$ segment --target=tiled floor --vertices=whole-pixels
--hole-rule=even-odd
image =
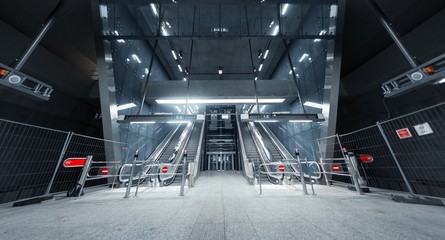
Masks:
[[[397,203],[382,195],[376,194],[359,195],[346,189],[321,186],[316,186],[316,196],[303,195],[300,186],[292,187],[263,185],[263,195],[258,195],[258,188],[247,184],[245,179],[237,172],[206,172],[201,174],[194,188],[188,189],[184,197],[179,197],[179,187],[168,187],[153,189],[142,189],[137,198],[123,199],[124,189],[106,190],[87,193],[84,197],[78,200],[60,198],[40,204],[17,208],[7,207],[0,209],[0,239],[155,239],[384,239],[445,239],[445,207],[439,207]]]

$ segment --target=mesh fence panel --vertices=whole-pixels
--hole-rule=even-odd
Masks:
[[[114,181],[113,177],[118,171],[121,165],[121,159],[108,159],[112,162],[106,162],[106,153],[105,144],[110,150],[115,149],[121,149],[127,145],[123,143],[110,141],[76,134],[73,134],[63,159],[70,158],[77,158],[92,155],[93,164],[88,174],[92,176],[97,176],[101,174],[99,171],[106,166],[109,172],[109,179],[105,178],[95,180],[87,181],[84,187],[103,184],[107,184],[108,179],[110,184]],[[81,173],[82,168],[66,168],[62,165],[60,165],[57,172],[51,191],[52,192],[56,192],[65,191],[76,186],[76,183]]]
[[[417,194],[426,195],[445,198],[445,161],[443,160],[445,153],[445,102],[438,105],[428,108],[381,123],[382,129],[407,179],[413,190]]]
[[[37,196],[45,194],[47,188],[57,165],[58,160],[68,134],[67,132],[59,131],[0,119],[0,203],[3,203]]]
[[[374,126],[339,136],[343,147],[353,152],[358,156],[361,154],[370,154],[375,160],[371,163],[363,163],[358,160],[358,166],[361,177],[366,180],[369,186],[378,188],[403,191],[407,191],[406,185],[404,184],[403,180],[386,143],[377,126]]]

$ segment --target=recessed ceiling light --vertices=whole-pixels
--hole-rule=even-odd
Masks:
[[[263,59],[266,59],[268,55],[269,51],[269,50],[268,48],[265,52]]]
[[[286,14],[284,13],[286,13],[289,6],[290,5],[286,3],[285,5],[284,3],[281,14],[284,15]]]
[[[303,105],[307,106],[321,109],[323,106],[322,104],[308,101],[306,101]]]
[[[252,99],[190,99],[188,100],[188,104],[240,104],[251,104],[256,103],[256,101],[253,97]],[[186,103],[186,99],[159,99],[155,100],[158,104],[184,104]],[[280,103],[284,102],[285,98],[273,98],[271,99],[258,99],[258,103],[264,103],[262,104],[271,103]]]
[[[122,110],[132,108],[137,106],[137,105],[133,103],[129,103],[127,104],[119,105],[117,108],[117,110]]]

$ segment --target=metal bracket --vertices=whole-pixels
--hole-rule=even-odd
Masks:
[[[4,64],[0,63],[0,85],[2,85],[20,92],[24,94],[29,95],[40,100],[48,101],[50,97],[53,90],[52,86],[51,86],[33,78],[33,77],[27,75]]]
[[[394,97],[408,92],[428,84],[434,83],[441,80],[445,78],[445,54],[443,54],[427,62],[404,73],[382,84],[381,88],[382,88],[385,97]]]

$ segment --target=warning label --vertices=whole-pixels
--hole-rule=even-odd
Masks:
[[[402,129],[396,130],[397,136],[398,134],[399,139],[403,139],[412,137],[412,135],[409,130],[408,128],[404,128]]]

